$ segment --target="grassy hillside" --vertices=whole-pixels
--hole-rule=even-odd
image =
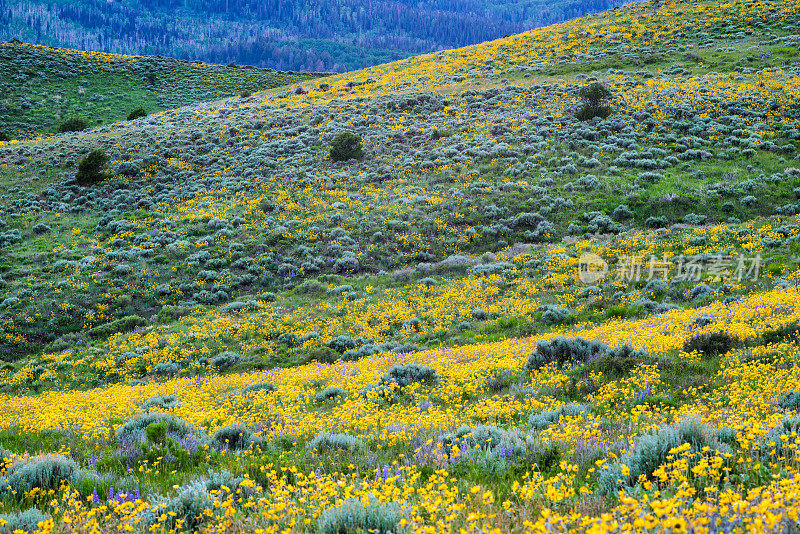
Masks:
[[[127,56],[38,46],[15,41],[0,43],[0,133],[13,140],[55,133],[63,122],[75,116],[81,116],[92,125],[124,121],[134,109],[143,108],[149,113],[270,88],[315,78],[312,74],[282,72],[256,68],[214,65],[155,56]]]
[[[788,532],[797,528],[797,445],[800,242],[800,58],[797,53],[800,5],[777,0],[754,2],[645,2],[488,43],[180,109],[75,134],[0,145],[0,280],[0,347],[5,413],[0,418],[0,439],[9,461],[0,490],[8,520],[22,525],[18,511],[36,506],[59,532],[110,529],[223,532],[352,532],[336,521],[385,532],[701,532]],[[74,179],[80,159],[97,148],[110,155],[108,178],[90,187]],[[609,90],[607,117],[580,120],[584,89],[597,81]],[[345,131],[362,137],[363,160],[331,161],[330,142]],[[608,275],[590,283],[581,282],[580,257],[591,252],[607,262]]]

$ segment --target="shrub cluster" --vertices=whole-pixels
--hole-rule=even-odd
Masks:
[[[317,533],[322,534],[345,534],[361,532],[376,534],[400,534],[405,531],[400,524],[402,517],[400,504],[396,503],[381,503],[374,496],[370,495],[366,506],[362,499],[351,497],[339,505],[323,510],[319,516]]]

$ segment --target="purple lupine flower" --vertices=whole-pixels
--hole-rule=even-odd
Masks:
[[[644,388],[642,390],[638,390],[634,391],[634,399],[637,400],[641,400],[645,398],[650,395],[650,387],[648,383],[648,380],[645,380]]]
[[[99,497],[96,489],[94,489],[92,494],[91,501],[93,503],[98,503],[99,501]]]

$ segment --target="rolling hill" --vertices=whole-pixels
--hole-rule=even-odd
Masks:
[[[3,91],[0,101],[0,134],[13,139],[56,133],[62,123],[75,116],[82,116],[93,125],[125,120],[132,111],[141,108],[150,113],[172,108],[275,87],[318,77],[318,74],[283,72],[247,67],[225,66],[183,61],[162,57],[126,56],[38,46],[15,41],[0,43],[0,87]]]
[[[638,3],[493,41],[152,114],[145,119],[107,124],[79,133],[0,144],[0,355],[3,359],[0,434],[6,466],[0,485],[4,521],[64,532],[104,529],[222,532],[598,532],[786,532],[797,527],[799,399],[800,107],[799,4],[788,1],[660,1]],[[108,155],[105,173],[89,186],[75,177],[79,166],[97,149]],[[360,138],[363,157],[334,162],[341,133]]]

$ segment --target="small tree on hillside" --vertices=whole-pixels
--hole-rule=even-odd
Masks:
[[[108,175],[103,171],[109,159],[105,151],[99,149],[91,152],[84,157],[79,163],[76,175],[76,181],[82,185],[92,185],[100,182],[105,179]]]
[[[59,133],[82,131],[88,128],[89,124],[84,118],[75,116],[69,119],[63,123],[59,126]]]
[[[352,159],[361,160],[365,156],[361,144],[361,137],[349,132],[344,132],[335,137],[331,144],[330,151],[330,156],[333,161],[348,161]]]
[[[141,107],[138,108],[134,110],[128,115],[127,120],[133,120],[147,116],[147,113],[145,109]]]
[[[576,112],[576,117],[580,120],[584,121],[596,117],[607,118],[612,112],[611,107],[602,103],[613,95],[604,85],[598,82],[593,83],[580,89],[577,94],[584,100],[584,105]]]

